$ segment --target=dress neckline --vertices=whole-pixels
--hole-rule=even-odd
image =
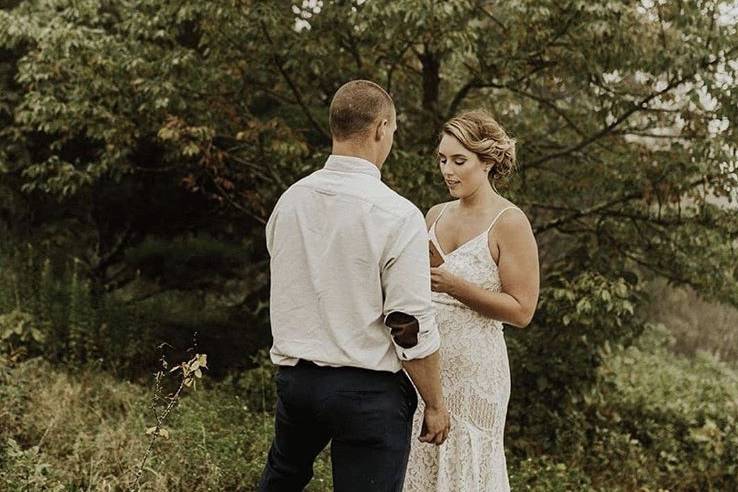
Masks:
[[[431,227],[431,238],[439,252],[444,259],[449,256],[455,253],[469,244],[480,238],[482,236],[489,233],[490,230],[484,231],[461,244],[454,249],[448,253],[444,252],[436,233],[436,225],[434,222]]]
[[[506,207],[499,211],[490,224],[488,228],[477,235],[469,239],[458,246],[448,253],[445,252],[440,244],[436,231],[436,224],[445,212],[450,203],[446,203],[432,224],[430,230],[430,238],[438,250],[444,260],[448,256],[452,255],[461,249],[472,243],[484,235],[488,235],[492,228],[503,213],[508,210],[517,208],[518,207],[510,206]],[[496,263],[489,253],[493,263]]]

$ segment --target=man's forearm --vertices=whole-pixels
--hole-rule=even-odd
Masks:
[[[426,406],[439,409],[444,407],[444,404],[440,379],[440,359],[439,352],[437,351],[432,354],[424,358],[411,360],[403,362],[403,366],[406,371],[417,388]]]

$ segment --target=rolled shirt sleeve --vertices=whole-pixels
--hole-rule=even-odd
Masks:
[[[431,301],[430,272],[428,245],[428,236],[424,219],[419,210],[415,209],[400,222],[387,246],[383,260],[383,267],[381,273],[381,281],[384,297],[383,313],[386,321],[396,315],[405,320],[414,319],[417,323],[406,323],[412,331],[417,330],[417,337],[406,333],[404,337],[391,337],[398,357],[402,361],[424,358],[436,352],[440,346],[440,338]]]

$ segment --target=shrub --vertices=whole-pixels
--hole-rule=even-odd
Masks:
[[[40,327],[38,322],[33,315],[22,311],[18,309],[16,309],[6,314],[0,314],[0,352],[1,352],[13,359],[23,356],[30,356],[37,355],[41,352],[41,348],[45,338],[45,331]]]
[[[150,368],[157,359],[155,336],[157,316],[148,314],[103,295],[94,293],[89,281],[82,275],[80,265],[75,261],[57,261],[30,246],[13,248],[8,243],[0,246],[0,349],[6,351],[19,349],[28,356],[42,355],[50,361],[78,365],[90,363],[102,364],[107,368],[120,374],[130,375],[141,374],[141,367]]]
[[[634,347],[616,350],[605,347],[597,384],[578,401],[573,402],[562,420],[555,423],[559,434],[558,448],[569,456],[556,458],[577,464],[592,478],[593,485],[608,490],[662,489],[675,490],[738,490],[738,375],[730,367],[703,352],[695,359],[675,355],[668,349],[673,340],[663,326],[652,326]]]
[[[43,453],[37,445],[24,450],[15,440],[10,439],[0,445],[0,463],[8,463],[4,466],[0,466],[0,490],[30,490],[61,491],[65,488],[58,480],[56,471],[47,461]]]
[[[589,479],[583,471],[561,462],[557,462],[554,457],[544,455],[537,457],[508,462],[510,488],[515,491],[562,492],[585,490],[591,490],[591,484]]]

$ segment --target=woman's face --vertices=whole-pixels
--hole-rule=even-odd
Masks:
[[[444,134],[438,148],[439,168],[451,195],[456,198],[463,198],[474,194],[484,183],[488,183],[488,174],[485,166],[474,152],[469,151],[454,137],[448,134]]]

